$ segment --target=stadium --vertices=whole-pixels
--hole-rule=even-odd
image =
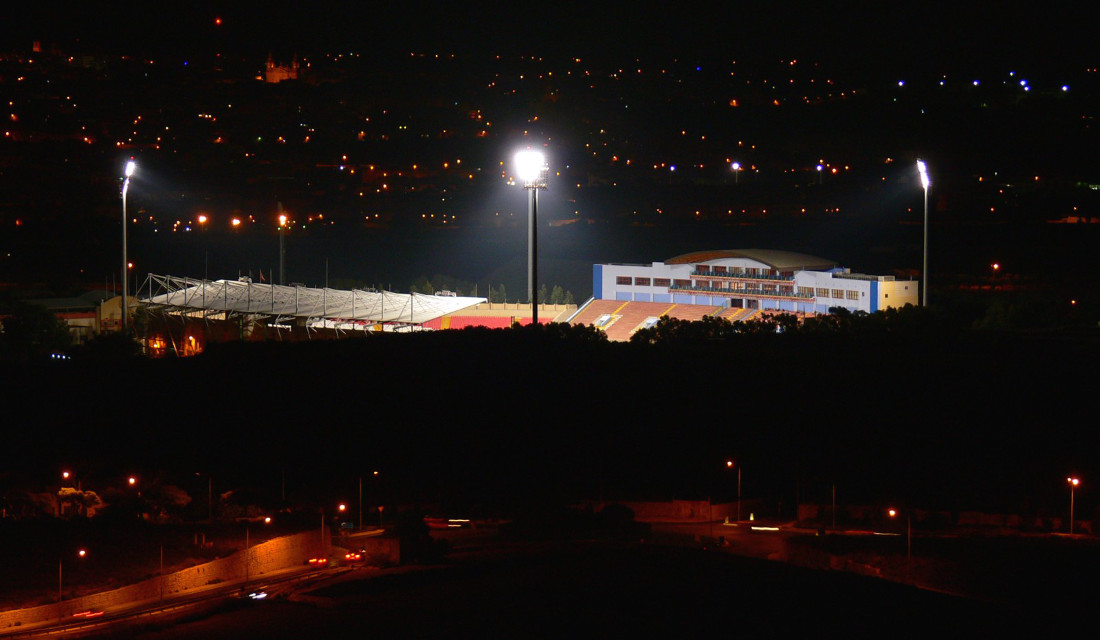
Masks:
[[[614,342],[628,340],[637,330],[653,326],[663,315],[688,321],[714,316],[739,322],[772,313],[823,314],[835,308],[867,312],[918,303],[917,281],[856,273],[827,259],[789,251],[750,249],[698,251],[647,264],[593,264],[592,295],[583,305],[539,305],[539,321],[595,326]],[[502,328],[532,323],[532,305],[519,303],[489,303],[486,298],[459,296],[447,291],[404,294],[381,290],[348,290],[254,283],[249,277],[216,281],[150,274],[129,306],[140,309],[135,324],[149,355],[189,355],[200,352],[207,342],[334,339],[366,333],[456,329],[468,327]],[[98,313],[100,332],[119,327],[120,298],[106,301]]]

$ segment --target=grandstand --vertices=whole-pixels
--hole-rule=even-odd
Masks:
[[[486,298],[395,293],[387,291],[330,289],[253,283],[250,278],[212,281],[150,274],[141,288],[146,292],[137,303],[150,317],[143,340],[152,353],[173,351],[178,354],[198,353],[209,340],[291,340],[341,337],[349,332],[418,330],[443,317],[485,302]]]
[[[598,264],[593,267],[593,297],[597,299],[637,302],[672,303],[747,309],[771,310],[805,314],[826,313],[835,307],[868,312],[918,303],[918,286],[915,280],[855,273],[826,259],[787,251],[750,249],[699,251],[644,265]]]
[[[570,319],[570,323],[596,326],[612,340],[627,340],[639,329],[653,325],[662,316],[686,320],[699,320],[709,315],[733,321],[747,321],[770,313],[790,313],[802,316],[827,312],[834,307],[869,312],[918,303],[917,281],[854,273],[826,259],[787,251],[750,249],[701,251],[685,254],[647,265],[599,264],[593,266],[593,298]]]
[[[592,299],[569,320],[570,324],[592,325],[604,332],[608,339],[614,341],[627,341],[638,330],[652,326],[663,316],[684,320],[699,320],[706,316],[723,311],[720,306],[667,303],[640,302]]]

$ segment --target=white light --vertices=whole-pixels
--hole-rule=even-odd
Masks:
[[[544,155],[540,151],[526,150],[516,154],[515,159],[518,177],[526,183],[532,183],[538,181],[547,167]]]
[[[136,169],[136,165],[135,161],[131,160],[126,163],[125,169],[125,175],[127,178],[131,177],[134,173]]]
[[[928,176],[927,169],[925,162],[921,160],[917,160],[917,165],[918,171],[920,175],[923,188],[926,190],[930,187],[930,181]]]
[[[739,162],[733,162],[731,166],[733,170],[737,171],[741,169],[741,166]]]

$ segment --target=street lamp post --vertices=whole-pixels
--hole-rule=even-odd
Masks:
[[[122,205],[122,292],[121,328],[122,333],[126,334],[128,327],[128,268],[127,235],[127,197],[130,180],[136,169],[136,163],[131,159],[125,166],[125,176],[121,193]]]
[[[920,177],[923,189],[923,207],[924,211],[923,232],[923,255],[922,278],[922,306],[927,306],[928,298],[927,284],[928,280],[928,192],[930,185],[930,180],[928,175],[926,163],[922,160],[917,160],[917,167]]]
[[[63,601],[63,557],[59,557],[58,567],[59,585],[59,592],[58,601],[59,603]],[[76,555],[80,558],[84,558],[87,553],[85,549],[79,549]]]
[[[523,181],[525,190],[529,192],[528,202],[529,224],[529,253],[528,296],[532,304],[533,324],[538,324],[537,265],[537,217],[538,191],[547,187],[548,167],[543,153],[532,150],[525,150],[516,154],[515,159],[518,177]]]
[[[282,211],[282,206],[280,202],[279,207],[280,213],[278,217],[279,249],[279,265],[278,284],[281,285],[285,284],[285,260],[284,237],[284,232],[287,222],[287,216]]]
[[[739,181],[739,174],[741,170],[741,166],[739,162],[733,162],[731,166],[734,173],[735,179],[735,186]]]
[[[906,582],[910,582],[911,568],[911,515],[908,509],[906,511],[906,549],[907,553],[906,558]],[[890,518],[895,518],[898,514],[897,510],[893,508],[888,509],[888,514]]]
[[[737,507],[736,511],[737,521],[739,522],[741,518],[741,466],[731,459],[726,461],[727,470],[736,466],[737,470]]]
[[[1074,496],[1076,487],[1079,485],[1080,481],[1078,477],[1068,477],[1067,481],[1070,487],[1070,509],[1069,532],[1072,536],[1074,529]]]

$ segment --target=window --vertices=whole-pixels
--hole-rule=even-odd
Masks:
[[[810,287],[798,286],[798,293],[802,295],[809,296],[814,296],[814,288]]]
[[[674,279],[674,286],[677,288],[683,288],[690,287],[691,284],[689,280],[681,279]]]
[[[714,272],[723,274],[726,273],[727,269],[725,266],[715,266],[713,269]]]
[[[632,285],[632,278],[628,276],[617,276],[616,279],[616,285]]]
[[[831,297],[838,299],[843,299],[844,297],[844,291],[839,289],[833,289],[832,291],[832,295]]]
[[[819,297],[829,297],[829,290],[826,288],[817,288],[816,291],[816,295]]]
[[[859,292],[854,290],[846,291],[846,300],[859,300]]]
[[[668,278],[654,278],[653,282],[654,286],[663,287],[669,287],[672,281]]]
[[[634,282],[635,286],[650,286],[650,278],[646,277],[635,277]]]

